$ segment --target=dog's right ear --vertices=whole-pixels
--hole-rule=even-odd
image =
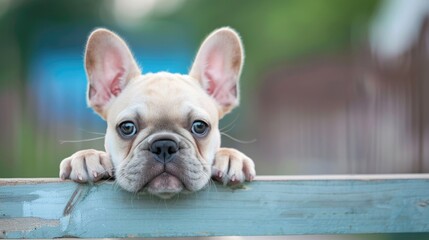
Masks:
[[[107,116],[107,111],[113,99],[117,97],[122,91],[130,80],[142,74],[128,47],[124,41],[116,34],[106,29],[97,29],[90,34],[86,47],[85,56],[85,67],[88,80],[87,99],[88,105],[92,107],[104,120]]]

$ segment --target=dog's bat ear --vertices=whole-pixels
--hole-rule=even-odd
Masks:
[[[215,99],[219,106],[219,114],[221,118],[239,104],[239,80],[244,60],[244,53],[240,37],[234,30],[228,27],[224,27],[214,31],[208,36],[202,44],[197,54],[189,75],[199,81],[201,85],[206,91],[210,95]]]
[[[86,47],[85,54],[85,67],[88,80],[87,99],[88,105],[92,107],[102,118],[106,118],[108,108],[113,99],[120,94],[130,80],[141,75],[141,71],[138,66],[130,50],[125,42],[116,34],[106,29],[97,29],[90,34]]]

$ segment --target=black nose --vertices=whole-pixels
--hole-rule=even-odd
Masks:
[[[171,140],[158,140],[154,142],[153,142],[150,147],[150,151],[154,154],[155,161],[156,160],[162,163],[167,163],[173,160],[174,160],[175,156],[179,149],[178,145],[175,141]]]

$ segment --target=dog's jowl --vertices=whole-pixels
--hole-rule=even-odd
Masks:
[[[242,43],[237,33],[230,28],[221,28],[210,34],[202,44],[188,75],[184,75],[165,72],[143,74],[126,43],[117,34],[105,29],[98,29],[91,33],[86,46],[85,59],[85,67],[88,81],[87,94],[88,103],[107,123],[105,142],[105,152],[91,149],[79,151],[62,161],[60,165],[60,178],[71,179],[78,182],[92,182],[114,176],[118,184],[127,191],[134,192],[146,191],[163,198],[168,198],[181,192],[193,192],[201,189],[208,184],[211,177],[226,184],[234,184],[252,180],[256,175],[253,161],[238,150],[220,147],[220,134],[218,120],[239,104],[239,80],[244,59]]]

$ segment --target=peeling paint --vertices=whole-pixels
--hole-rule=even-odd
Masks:
[[[235,190],[219,185],[212,185],[198,193],[185,195],[169,200],[160,200],[150,195],[131,194],[118,189],[110,182],[93,185],[78,184],[73,182],[39,183],[38,179],[17,185],[0,186],[0,238],[48,238],[71,237],[93,238],[146,237],[171,237],[228,236],[303,234],[374,233],[418,232],[429,232],[429,179],[412,179],[408,180],[388,179],[384,181],[340,180],[325,180],[321,179],[312,181],[305,180],[283,181],[255,181]]]
[[[23,178],[14,178],[6,179],[8,178],[4,178],[0,179],[0,186],[7,186],[24,185],[28,183],[30,181],[34,184],[54,183],[67,182],[71,182],[71,180],[61,180],[58,178],[33,178],[29,179]]]
[[[0,202],[6,203],[7,202],[18,202],[16,201],[23,202],[29,202],[37,199],[39,196],[35,194],[27,194],[29,195],[21,196],[0,196]]]
[[[34,217],[30,217],[26,218],[18,218],[0,219],[0,232],[6,233],[10,232],[25,231],[32,231],[38,228],[43,227],[56,227],[60,225],[60,220],[56,219],[46,219]]]
[[[424,201],[420,201],[418,204],[419,206],[424,208],[428,206],[429,206],[429,200],[422,200]]]
[[[69,215],[73,210],[76,205],[86,196],[89,191],[89,187],[84,185],[78,185],[78,186],[70,198],[64,209],[63,214],[65,216]]]

